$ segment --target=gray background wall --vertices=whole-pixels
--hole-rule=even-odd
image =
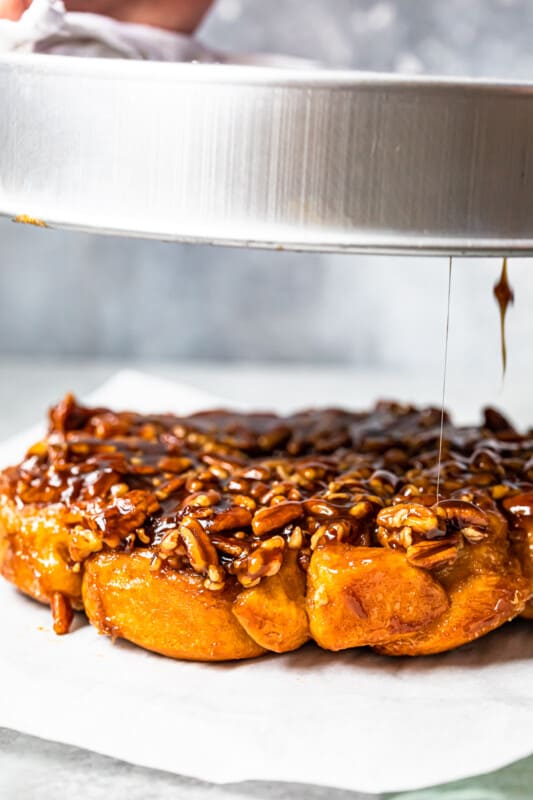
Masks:
[[[426,369],[442,356],[447,267],[445,259],[388,258],[252,252],[123,240],[32,229],[0,221],[0,355],[85,356],[158,359],[193,358],[302,361]],[[453,73],[533,79],[533,3],[529,0],[300,0],[220,0],[199,34],[203,40],[219,48],[242,51],[279,51],[318,59],[333,65],[383,70]],[[451,355],[458,370],[494,370],[498,365],[498,319],[491,293],[499,268],[498,262],[456,260],[454,271]],[[533,263],[513,260],[510,271],[518,299],[509,320],[510,370],[522,373],[532,366]]]

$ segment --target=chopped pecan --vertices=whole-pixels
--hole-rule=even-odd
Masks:
[[[232,496],[232,500],[235,505],[240,506],[247,509],[251,512],[254,512],[256,510],[257,504],[255,500],[251,497],[247,495],[237,494]]]
[[[236,536],[225,537],[221,535],[211,533],[210,540],[214,547],[221,552],[235,558],[240,558],[244,555],[248,555],[250,551],[250,545]]]
[[[181,506],[183,508],[190,506],[202,508],[210,507],[220,502],[221,496],[219,492],[214,490],[208,490],[206,491],[200,491],[190,494],[182,501]]]
[[[159,469],[164,472],[169,472],[171,473],[180,474],[188,469],[192,466],[192,462],[190,458],[173,456],[164,456],[159,460],[158,465]]]
[[[286,481],[277,483],[261,496],[260,501],[263,505],[267,505],[277,498],[280,498],[279,502],[283,502],[288,498],[286,497],[293,487],[291,483]]]
[[[374,507],[372,503],[368,500],[359,500],[349,509],[349,514],[356,519],[362,519],[372,513]]]
[[[68,633],[73,619],[73,612],[71,603],[68,597],[58,591],[52,594],[51,605],[53,621],[53,626],[54,632],[58,635],[64,635]]]
[[[106,542],[112,546],[111,542],[118,542],[143,525],[148,515],[159,509],[159,504],[157,498],[149,492],[141,490],[132,490],[121,496],[115,497],[110,505],[102,509],[97,509],[87,517],[89,524],[93,530],[101,532]]]
[[[257,465],[242,470],[236,477],[257,481],[268,481],[270,477],[270,469],[265,466]]]
[[[323,499],[313,499],[311,500],[304,501],[303,506],[307,514],[320,517],[333,517],[339,515],[339,508]]]
[[[219,566],[219,560],[216,550],[205,532],[199,522],[190,516],[186,516],[183,520],[179,528],[179,535],[185,547],[188,559],[193,569],[197,572],[203,574],[207,574],[209,566]]]
[[[248,587],[255,585],[262,577],[271,577],[277,574],[282,565],[283,559],[283,553],[285,546],[285,540],[279,535],[271,538],[263,542],[245,558],[239,566],[236,573],[239,581],[243,586]]]
[[[180,541],[180,533],[179,529],[172,529],[166,532],[159,545],[160,553],[167,554],[176,551],[179,545]]]
[[[336,541],[341,542],[347,540],[352,530],[350,522],[347,520],[338,519],[324,524],[318,527],[316,531],[312,535],[310,544],[311,550],[315,550],[319,543],[323,538],[329,541]]]
[[[288,545],[289,549],[298,551],[302,547],[304,538],[301,526],[295,526],[290,535],[288,541]]]
[[[72,560],[76,562],[82,562],[92,554],[100,551],[103,547],[102,537],[93,531],[80,525],[76,525],[71,532],[68,545],[69,554]]]

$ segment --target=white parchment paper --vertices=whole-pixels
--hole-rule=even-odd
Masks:
[[[71,635],[56,638],[51,629],[49,610],[19,595],[10,585],[0,581],[0,726],[82,747],[132,762],[210,781],[281,780],[372,792],[416,789],[493,770],[533,753],[533,623],[517,622],[461,650],[441,656],[421,659],[386,659],[363,650],[329,655],[310,644],[296,653],[231,664],[209,665],[172,661],[98,635],[79,614]],[[94,402],[149,411],[187,411],[221,403],[219,399],[190,388],[133,373],[120,373],[91,398]],[[19,459],[26,444],[40,434],[35,430],[0,447],[1,465]]]

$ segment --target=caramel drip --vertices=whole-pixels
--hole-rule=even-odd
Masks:
[[[507,258],[503,259],[502,269],[499,281],[495,284],[493,292],[499,307],[500,319],[501,352],[502,358],[502,377],[505,377],[507,362],[507,353],[505,327],[506,316],[509,305],[514,303],[514,293],[508,281],[508,267]]]

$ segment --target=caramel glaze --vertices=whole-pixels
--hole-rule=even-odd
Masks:
[[[272,565],[289,549],[297,550],[299,563],[305,570],[317,538],[374,547],[385,544],[377,515],[386,518],[385,508],[407,504],[441,509],[436,527],[418,536],[428,541],[454,539],[462,526],[472,534],[472,528],[488,533],[487,511],[500,511],[508,522],[509,533],[533,521],[533,431],[522,436],[498,411],[486,409],[481,427],[455,427],[445,414],[440,473],[440,501],[437,505],[436,489],[441,410],[380,401],[371,412],[356,413],[339,410],[304,411],[284,418],[271,414],[242,414],[216,410],[184,417],[114,412],[104,408],[84,408],[69,395],[51,411],[48,437],[31,448],[22,464],[5,470],[0,477],[0,490],[19,506],[64,503],[72,536],[69,558],[75,563],[102,549],[153,548],[155,570],[164,562],[173,568],[207,573],[207,564],[217,567],[206,579],[216,590],[233,574],[246,587],[273,573]],[[446,514],[446,502],[459,500],[465,515]],[[401,537],[388,537],[387,546],[402,547]]]

